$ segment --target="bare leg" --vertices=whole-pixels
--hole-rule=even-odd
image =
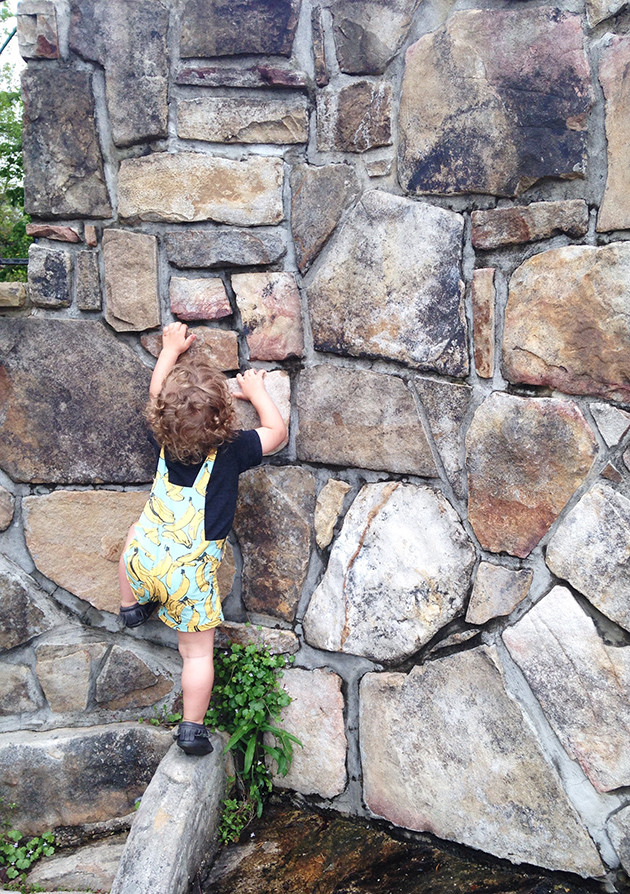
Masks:
[[[192,632],[178,632],[179,651],[183,660],[183,666],[181,680],[184,706],[183,719],[192,723],[202,724],[210,701],[214,680],[214,673],[213,656],[215,627],[206,631]]]
[[[132,590],[127,576],[125,563],[122,554],[119,561],[119,583],[121,595],[121,604],[124,606],[132,606],[137,604],[137,601]],[[123,555],[135,535],[135,523],[129,529],[124,548],[123,547]]]

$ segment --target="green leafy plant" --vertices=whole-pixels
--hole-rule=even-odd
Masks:
[[[154,717],[148,719],[149,724],[156,726],[164,725],[167,726],[172,726],[178,723],[182,720],[182,713],[167,710],[166,705],[160,708],[153,707]]]
[[[272,789],[272,776],[264,758],[270,758],[280,775],[286,775],[291,765],[293,754],[293,744],[302,745],[299,739],[276,725],[282,710],[292,701],[280,684],[282,669],[293,660],[271,654],[268,650],[255,644],[246,645],[232,644],[229,650],[215,651],[215,681],[211,702],[204,722],[210,727],[227,733],[229,738],[225,751],[233,751],[236,775],[232,788],[237,797],[225,799],[223,821],[219,834],[223,842],[235,840],[254,815],[261,816],[264,801]]]
[[[23,887],[25,882],[24,873],[38,860],[44,856],[51,856],[54,852],[54,837],[52,833],[45,833],[40,836],[28,837],[16,829],[12,829],[9,821],[6,817],[6,810],[12,811],[16,805],[10,803],[6,809],[0,800],[0,805],[3,809],[0,836],[0,880],[12,882]]]

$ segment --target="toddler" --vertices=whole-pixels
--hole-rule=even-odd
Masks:
[[[184,323],[175,322],[163,329],[163,346],[152,375],[148,416],[159,458],[150,495],[138,523],[131,525],[119,567],[122,623],[133,628],[145,622],[155,610],[165,624],[177,631],[179,652],[182,658],[183,717],[176,742],[188,754],[201,755],[213,751],[204,722],[214,681],[213,651],[215,629],[223,619],[216,575],[235,513],[239,474],[261,463],[262,457],[279,447],[287,438],[287,429],[264,384],[264,371],[248,370],[236,378],[240,389],[233,397],[251,402],[259,415],[261,427],[246,431],[235,430],[233,403],[225,376],[205,360],[184,355],[195,338]]]

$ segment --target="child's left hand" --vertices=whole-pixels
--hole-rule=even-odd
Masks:
[[[180,322],[175,322],[168,325],[163,329],[162,338],[162,350],[172,352],[178,356],[186,351],[197,337],[194,332],[188,333],[188,326]]]

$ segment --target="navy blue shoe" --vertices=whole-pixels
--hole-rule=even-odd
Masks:
[[[209,739],[209,733],[208,728],[201,724],[194,723],[189,721],[181,721],[179,725],[179,729],[176,741],[178,746],[188,755],[205,755],[213,752],[213,747]]]
[[[133,628],[137,627],[146,622],[157,608],[157,603],[153,601],[145,603],[138,603],[132,606],[121,606],[119,614],[124,627]]]

